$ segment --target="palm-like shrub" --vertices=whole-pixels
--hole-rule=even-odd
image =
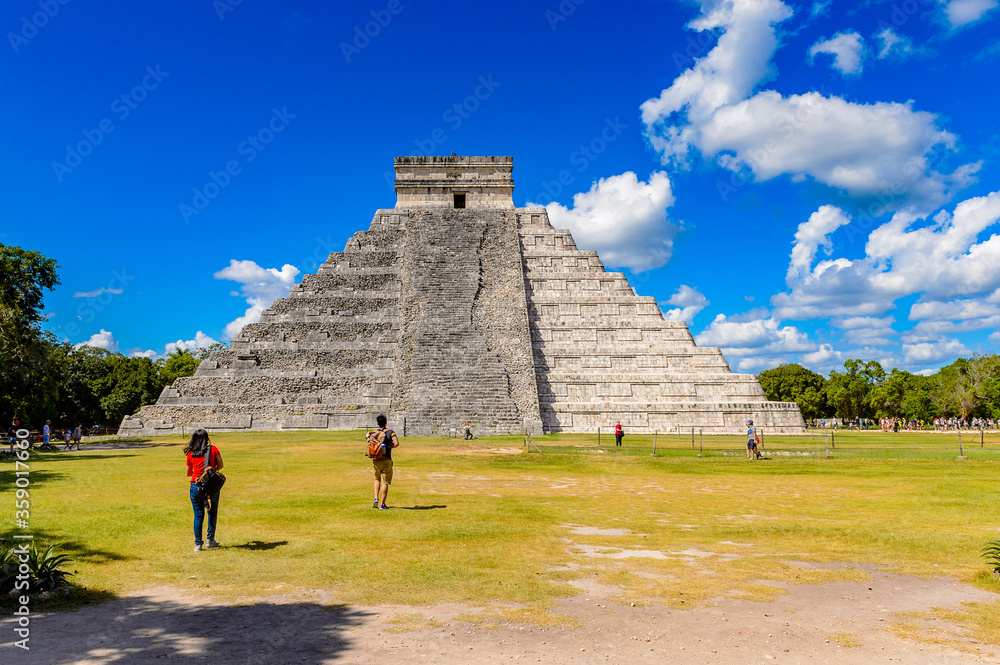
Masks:
[[[66,578],[74,574],[63,569],[69,559],[68,555],[56,554],[56,546],[51,546],[41,554],[33,545],[28,552],[26,564],[28,568],[29,586],[26,592],[35,593],[46,591],[50,592],[67,584]],[[18,553],[12,548],[5,548],[0,554],[0,592],[7,593],[14,589],[21,561]]]
[[[1000,574],[1000,540],[995,540],[990,542],[981,550],[981,556],[986,559],[988,563],[992,566],[994,573]]]

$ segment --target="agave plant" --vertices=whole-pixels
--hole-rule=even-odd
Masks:
[[[32,578],[32,591],[52,591],[65,584],[67,577],[73,574],[61,568],[70,560],[67,555],[55,553],[56,546],[51,546],[41,555],[33,546],[30,551],[28,564]]]
[[[994,540],[987,543],[986,547],[983,548],[981,552],[981,556],[986,559],[993,568],[993,573],[1000,573],[1000,540]]]

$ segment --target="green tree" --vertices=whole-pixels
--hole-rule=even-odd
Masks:
[[[55,340],[53,335],[41,329],[44,290],[51,290],[60,283],[57,273],[58,264],[40,253],[23,249],[19,247],[0,244],[0,420],[7,422],[16,417],[26,421],[44,419],[46,411],[56,399],[56,384],[48,371],[49,351]]]
[[[100,404],[106,424],[115,425],[121,422],[125,415],[130,415],[136,412],[141,406],[155,402],[164,385],[157,367],[149,358],[141,357],[128,358],[121,354],[115,354],[105,359],[109,369],[108,373],[93,383],[96,392],[100,397]]]
[[[161,377],[161,381],[163,385],[170,385],[179,377],[188,376],[192,376],[196,371],[200,361],[197,357],[185,349],[174,350],[163,362],[159,369]]]
[[[797,364],[785,364],[762,372],[757,376],[768,399],[776,401],[797,402],[804,418],[809,419],[819,418],[828,414],[829,408],[826,398],[826,379],[821,375]]]
[[[220,350],[226,350],[226,345],[222,343],[216,342],[209,346],[197,349],[194,355],[199,361],[209,359],[211,354],[215,351]]]
[[[50,355],[51,361],[50,366],[58,380],[58,397],[53,419],[64,425],[72,425],[78,423],[93,423],[104,419],[104,414],[100,404],[100,396],[96,391],[96,383],[111,370],[107,360],[112,354],[104,349],[88,346],[74,347],[68,343],[63,343],[52,348]]]
[[[877,361],[863,361],[859,359],[851,359],[844,362],[845,372],[831,371],[827,386],[828,400],[835,410],[837,416],[845,420],[852,420],[858,417],[874,417],[874,412],[869,399],[871,392],[886,380],[886,372]]]

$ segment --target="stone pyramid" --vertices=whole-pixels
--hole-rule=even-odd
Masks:
[[[622,273],[607,272],[595,251],[578,250],[569,231],[552,228],[544,208],[514,208],[511,157],[397,157],[395,161],[397,207],[377,210],[368,230],[355,233],[344,248],[263,313],[258,323],[248,324],[226,350],[216,351],[195,373],[165,388],[157,402],[123,421],[120,432],[139,435],[190,433],[192,429],[273,431],[358,429],[373,425],[376,413],[386,413],[392,427],[408,435],[444,434],[470,420],[477,433],[593,432],[618,420],[631,432],[673,432],[701,428],[706,433],[739,432],[749,417],[768,431],[799,431],[804,423],[795,403],[768,402],[754,375],[733,374],[718,348],[697,347],[685,323],[665,320],[654,298],[637,296]]]

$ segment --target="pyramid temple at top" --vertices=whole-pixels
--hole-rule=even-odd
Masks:
[[[514,208],[511,156],[396,157],[396,208],[377,210],[368,230],[355,233],[343,248],[266,310],[257,323],[248,324],[228,346],[201,363],[194,376],[180,378],[164,390],[156,403],[123,420],[120,432],[141,435],[189,432],[193,429],[258,431],[358,429],[373,426],[376,413],[386,413],[392,426],[406,435],[443,434],[469,420],[478,433],[592,432],[620,421],[628,432],[668,432],[700,427],[707,433],[736,432],[751,418],[768,431],[799,431],[804,424],[796,404],[769,402],[755,376],[732,373],[719,348],[697,347],[684,321],[666,321],[654,298],[637,296],[622,273],[606,271],[596,252],[578,249],[569,231],[551,227],[545,208]]]

